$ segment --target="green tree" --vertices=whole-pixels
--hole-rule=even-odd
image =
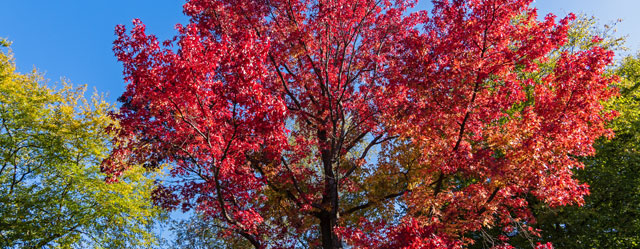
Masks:
[[[194,249],[215,249],[238,248],[250,248],[253,246],[250,243],[243,239],[230,234],[227,236],[219,236],[220,232],[225,228],[219,221],[208,218],[200,213],[195,213],[186,219],[173,221],[171,225],[170,229],[175,235],[174,241],[172,241],[171,248]]]
[[[100,164],[110,148],[110,137],[105,128],[115,123],[107,114],[114,108],[97,95],[88,99],[84,97],[85,87],[74,87],[65,83],[57,90],[47,87],[42,76],[35,72],[28,74],[17,74],[11,53],[0,50],[0,248],[150,248],[159,243],[152,229],[157,220],[163,214],[150,203],[150,194],[153,183],[141,167],[126,173],[119,182],[109,184],[104,181],[105,177],[100,171]],[[7,41],[2,41],[3,48],[9,45]]]
[[[618,111],[620,115],[608,126],[616,132],[613,139],[602,138],[595,143],[596,155],[592,157],[581,158],[586,168],[574,170],[578,180],[590,185],[590,195],[586,197],[584,206],[563,206],[551,208],[532,197],[526,198],[536,219],[535,224],[519,221],[514,223],[515,230],[504,231],[497,229],[484,230],[470,236],[481,239],[479,243],[470,248],[489,248],[502,243],[501,239],[509,239],[510,243],[517,248],[532,248],[539,242],[551,242],[557,248],[639,248],[640,236],[640,97],[640,55],[633,57],[627,57],[615,68],[607,73],[619,75],[620,81],[614,86],[619,89],[620,95],[606,103],[608,109]],[[596,18],[582,15],[573,22],[569,34],[569,41],[556,52],[568,52],[585,51],[595,46],[599,46],[616,51],[626,50],[623,37],[616,36],[615,31],[616,23],[600,26]],[[544,63],[540,63],[540,67],[554,68],[554,59]]]
[[[640,54],[636,56],[629,56],[623,59],[618,67],[612,71],[621,78],[617,86],[621,95],[607,103],[608,107],[615,110],[620,114],[610,125],[617,135],[612,139],[603,138],[594,145],[597,151],[594,157],[583,158],[585,169],[576,171],[576,177],[581,181],[589,184],[591,193],[586,199],[583,207],[571,206],[552,209],[540,205],[535,209],[538,225],[541,230],[541,241],[552,241],[557,248],[640,248],[640,90]],[[573,35],[581,47],[597,45],[621,48],[622,39],[614,37],[612,33],[614,25],[605,25],[605,29],[595,29],[595,19],[589,19],[579,24]],[[595,34],[603,38],[602,44],[593,44],[586,39]]]
[[[621,115],[610,125],[616,131],[616,137],[610,140],[602,139],[596,145],[597,153],[595,157],[584,159],[586,165],[585,169],[577,172],[577,178],[590,185],[591,194],[585,200],[585,205],[581,207],[563,207],[555,209],[538,208],[538,226],[542,231],[542,240],[552,241],[557,248],[640,248],[640,92],[638,88],[640,84],[640,55],[625,58],[615,72],[622,79],[617,86],[620,90],[620,96],[609,103],[610,108],[617,110]]]

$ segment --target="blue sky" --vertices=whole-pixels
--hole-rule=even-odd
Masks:
[[[170,38],[175,33],[173,28],[176,23],[187,23],[187,18],[183,16],[181,9],[184,0],[113,0],[109,1],[51,0],[21,0],[17,1],[6,1],[2,4],[3,13],[0,17],[0,36],[13,41],[13,48],[19,72],[27,72],[35,67],[54,83],[63,77],[75,84],[86,84],[91,88],[95,88],[100,92],[109,92],[108,100],[114,102],[124,89],[121,73],[121,67],[115,59],[111,50],[112,42],[115,38],[113,31],[116,24],[130,24],[132,19],[140,18],[147,26],[149,32],[157,35],[161,40]],[[618,19],[623,19],[618,30],[620,35],[629,35],[628,46],[634,51],[640,50],[640,32],[637,28],[640,24],[640,15],[636,14],[640,7],[640,0],[536,0],[533,5],[538,8],[541,15],[551,12],[563,17],[570,12],[587,14],[596,16],[604,23]],[[426,9],[429,5],[429,1],[423,1],[419,7]]]

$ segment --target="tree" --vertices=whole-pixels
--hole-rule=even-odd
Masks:
[[[630,116],[637,104],[630,94],[633,88],[626,78],[633,74],[631,58],[627,58],[621,67],[613,71],[613,65],[608,68],[605,74],[615,74],[621,77],[622,82],[617,82],[613,85],[621,91],[621,95],[611,99],[604,105],[611,110],[617,110],[622,114],[608,126],[615,130],[616,138],[612,140],[602,138],[595,143],[596,156],[579,158],[586,166],[585,170],[574,169],[577,179],[590,185],[590,195],[586,197],[584,206],[570,206],[550,207],[532,197],[526,199],[535,217],[535,223],[530,221],[531,228],[522,223],[516,225],[516,229],[504,231],[498,228],[488,229],[471,233],[472,237],[478,238],[480,242],[469,248],[489,248],[499,242],[499,237],[509,237],[512,245],[518,248],[529,248],[536,242],[549,241],[560,248],[635,248],[630,239],[636,234],[631,227],[615,227],[625,223],[633,216],[619,210],[626,210],[627,205],[620,202],[629,202],[628,208],[633,206],[633,182],[634,174],[622,169],[633,165],[615,163],[628,156],[622,155],[628,147],[622,145],[627,142],[612,142],[625,140],[626,133],[631,131],[627,128],[621,128],[620,122],[634,122],[635,117]],[[625,51],[624,38],[615,35],[616,22],[601,26],[595,17],[581,15],[571,22],[567,42],[555,52],[557,58],[563,51],[587,51],[597,46],[616,51]],[[622,235],[627,244],[610,243],[621,239],[615,234],[626,234],[628,231],[630,236]],[[553,57],[542,66],[552,67],[557,59]],[[606,204],[593,204],[606,201]]]
[[[552,14],[539,21],[530,0],[476,0],[434,1],[434,10],[407,13],[416,1],[359,0],[339,1],[284,1],[191,0],[183,8],[191,18],[188,26],[177,25],[179,35],[161,45],[155,36],[145,34],[145,26],[137,19],[129,34],[122,25],[116,28],[115,54],[123,64],[127,89],[120,99],[122,106],[116,117],[123,127],[114,140],[118,145],[103,167],[114,180],[132,164],[172,164],[171,175],[180,181],[160,184],[153,193],[158,204],[170,209],[195,210],[219,226],[220,236],[239,236],[256,248],[305,247],[341,248],[346,245],[365,248],[458,248],[474,242],[467,234],[493,225],[507,229],[533,219],[525,198],[532,196],[551,206],[582,203],[588,187],[574,179],[572,169],[584,167],[575,157],[593,154],[592,142],[603,135],[613,135],[604,123],[614,117],[600,103],[616,93],[608,87],[616,78],[603,75],[614,53],[599,46],[583,51],[561,51],[551,66],[543,66],[566,41],[571,15],[557,22]]]
[[[10,53],[2,52],[0,58],[0,247],[5,248],[149,248],[158,242],[151,230],[161,212],[152,206],[149,193],[153,184],[151,179],[144,176],[139,168],[134,167],[122,177],[118,183],[108,184],[104,182],[106,176],[100,172],[100,163],[110,150],[110,136],[105,132],[105,128],[116,123],[106,115],[114,108],[96,95],[89,99],[83,98],[85,88],[64,84],[58,91],[48,88],[40,75],[35,72],[26,75],[17,73]]]
[[[595,156],[584,158],[585,170],[577,172],[576,178],[591,185],[591,194],[585,198],[585,207],[562,207],[550,209],[540,205],[536,206],[537,226],[542,230],[540,238],[549,241],[563,248],[636,248],[640,246],[640,172],[640,147],[640,107],[638,87],[640,80],[640,57],[629,56],[623,60],[621,64],[614,72],[623,79],[616,85],[620,90],[621,95],[607,103],[607,107],[619,111],[620,115],[610,126],[616,131],[616,137],[610,140],[606,139],[599,140],[595,146],[597,152]]]
[[[171,248],[194,249],[213,249],[236,248],[251,248],[252,246],[247,240],[241,237],[219,237],[221,226],[214,220],[201,214],[197,214],[184,220],[174,221],[170,229],[175,233],[175,240],[171,247]]]

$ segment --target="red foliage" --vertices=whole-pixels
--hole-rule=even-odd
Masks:
[[[319,1],[315,0],[190,0],[183,11],[192,18],[188,26],[177,26],[180,35],[161,46],[155,37],[145,34],[144,25],[138,20],[129,34],[119,25],[113,51],[123,64],[127,87],[118,117],[121,125],[112,157],[105,161],[104,170],[115,178],[131,163],[143,163],[152,166],[168,162],[178,183],[160,187],[156,195],[167,208],[197,209],[258,247],[297,247],[302,239],[308,246],[339,247],[344,243],[363,248],[455,248],[474,241],[465,236],[486,226],[504,226],[507,230],[513,221],[532,221],[525,198],[532,195],[552,206],[582,203],[589,187],[572,179],[572,169],[583,167],[574,157],[593,154],[592,142],[601,135],[612,135],[603,125],[612,115],[605,113],[600,103],[615,93],[608,87],[615,78],[604,76],[605,67],[612,62],[613,52],[597,47],[587,51],[561,51],[572,15],[557,22],[552,14],[538,22],[536,10],[529,7],[531,0],[435,0],[432,12],[407,13],[414,1],[366,0]],[[398,144],[407,144],[420,155],[413,160],[418,167],[367,160],[367,155],[381,145],[396,149]],[[389,193],[378,193],[363,185],[375,178],[398,182]],[[389,210],[404,208],[399,218],[387,220],[366,210],[381,210],[384,203],[393,206]],[[384,169],[404,174],[403,179],[379,173]]]

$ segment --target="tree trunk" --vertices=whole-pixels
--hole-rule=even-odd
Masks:
[[[342,243],[334,232],[333,230],[337,223],[338,211],[338,188],[336,178],[333,169],[332,161],[334,150],[333,148],[326,148],[321,150],[321,156],[323,165],[324,181],[324,190],[322,202],[322,210],[319,216],[320,220],[320,226],[323,248],[328,249],[342,248]],[[325,144],[327,141],[327,135],[325,130],[319,130],[318,135],[321,144]]]
[[[329,212],[323,212],[320,218],[320,226],[322,241],[322,249],[330,249],[343,248],[341,242],[337,236],[333,231],[336,224],[337,218]]]

